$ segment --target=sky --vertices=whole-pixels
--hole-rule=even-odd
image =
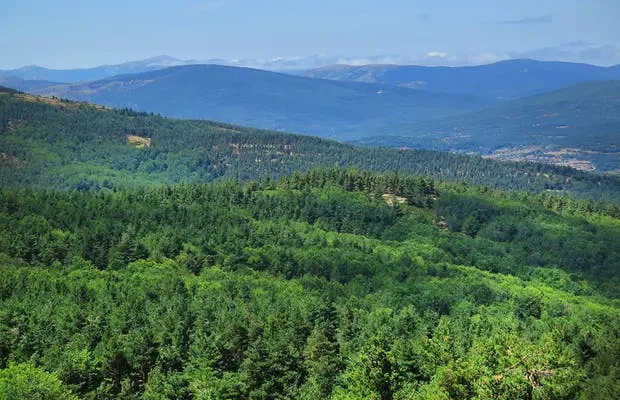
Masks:
[[[297,57],[320,55],[342,56],[351,63],[362,63],[371,56],[378,60],[435,65],[461,65],[485,63],[507,58],[531,58],[586,62],[602,65],[620,64],[620,0],[302,0],[16,0],[0,0],[2,19],[0,26],[0,68],[13,68],[33,64],[53,68],[71,68],[120,63],[164,54],[183,59],[221,59]]]

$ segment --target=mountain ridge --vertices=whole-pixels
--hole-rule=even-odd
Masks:
[[[541,61],[529,58],[514,58],[485,64],[456,66],[452,65],[431,65],[402,62],[395,63],[391,60],[378,57],[368,57],[365,64],[346,64],[355,60],[344,57],[313,56],[308,58],[308,63],[304,66],[300,57],[277,57],[269,59],[234,59],[228,60],[220,58],[192,59],[181,59],[165,55],[160,55],[140,60],[132,60],[116,64],[105,64],[91,67],[71,68],[48,68],[36,65],[30,65],[12,69],[0,70],[0,76],[9,77],[15,77],[26,80],[42,80],[73,83],[104,79],[116,75],[131,73],[137,73],[166,68],[170,66],[216,64],[222,65],[253,68],[296,75],[304,75],[325,74],[337,66],[339,71],[348,70],[353,71],[370,67],[420,71],[430,70],[471,71],[488,68],[492,69],[505,65],[518,64],[524,62],[553,66],[557,68],[576,67],[586,70],[606,70],[610,73],[620,74],[620,64],[606,67],[585,63],[558,61]],[[375,83],[382,83],[405,86],[416,79],[409,79],[402,82],[382,82],[378,79]],[[346,80],[346,76],[341,76],[336,79]],[[328,78],[330,76],[316,76]],[[577,80],[569,83],[578,83]]]
[[[539,61],[527,59],[515,59],[477,66],[451,67],[453,66],[432,67],[413,65],[370,65],[356,66],[344,65],[328,66],[303,72],[303,76],[327,79],[370,82],[433,91],[484,95],[505,98],[523,97],[559,89],[571,85],[596,80],[620,79],[620,66],[602,67],[589,64],[551,61]]]
[[[493,100],[465,94],[430,93],[383,85],[317,79],[249,68],[214,65],[186,65],[134,74],[116,76],[93,82],[55,86],[32,91],[37,94],[92,102],[109,106],[159,113],[172,117],[194,119],[208,119],[267,129],[281,130],[341,139],[351,138],[363,128],[383,125],[390,121],[412,122],[479,109],[493,102]]]

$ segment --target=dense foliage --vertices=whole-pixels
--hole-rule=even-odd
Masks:
[[[361,148],[311,137],[264,131],[211,122],[174,120],[125,110],[112,110],[80,103],[35,97],[0,89],[0,186],[33,186],[41,188],[67,188],[79,190],[188,182],[204,182],[222,178],[252,179],[275,178],[318,167],[348,166],[377,171],[394,171],[420,174],[446,180],[464,181],[496,188],[535,191],[568,192],[576,196],[618,203],[620,196],[620,178],[589,174],[566,168],[523,163],[504,163],[473,157],[438,152]],[[152,147],[137,148],[127,141],[128,134],[152,139]]]
[[[606,399],[620,396],[620,211],[619,179],[535,164],[512,164],[436,152],[357,148],[325,140],[200,121],[176,121],[153,115],[27,95],[3,89],[0,93],[0,398],[13,399],[227,399]],[[331,168],[344,166],[363,167],[365,171]],[[428,177],[405,175],[411,171]]]
[[[346,399],[610,399],[620,395],[620,313],[618,275],[620,264],[620,223],[615,206],[543,195],[496,191],[481,187],[436,182],[426,178],[335,169],[319,170],[274,181],[238,183],[234,181],[147,188],[65,192],[7,188],[0,191],[0,393],[28,394],[37,386],[46,398],[80,398],[209,399],[325,398]]]

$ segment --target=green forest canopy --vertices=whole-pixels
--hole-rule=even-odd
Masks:
[[[336,169],[321,169],[276,180],[148,187],[83,192],[9,188],[0,190],[0,369],[0,396],[9,388],[27,391],[24,380],[55,390],[48,398],[79,398],[210,399],[324,398],[347,399],[568,399],[610,399],[620,394],[620,319],[618,275],[620,264],[620,219],[602,204],[552,196],[490,190],[484,187],[440,182],[427,178]]]
[[[178,121],[156,116],[28,95],[2,89],[0,97],[0,398],[85,399],[273,399],[277,398],[334,399],[604,399],[620,397],[620,220],[618,179],[536,164],[512,164],[435,152],[358,148],[320,139],[200,121]]]

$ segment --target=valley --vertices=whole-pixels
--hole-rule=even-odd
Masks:
[[[620,81],[601,81],[573,86],[545,94],[508,101],[477,111],[456,116],[413,124],[389,125],[379,129],[380,135],[366,137],[352,142],[363,145],[408,148],[430,148],[445,151],[454,151],[477,154],[487,157],[520,161],[539,161],[559,165],[579,165],[583,168],[603,172],[616,170],[620,164],[620,89]]]

